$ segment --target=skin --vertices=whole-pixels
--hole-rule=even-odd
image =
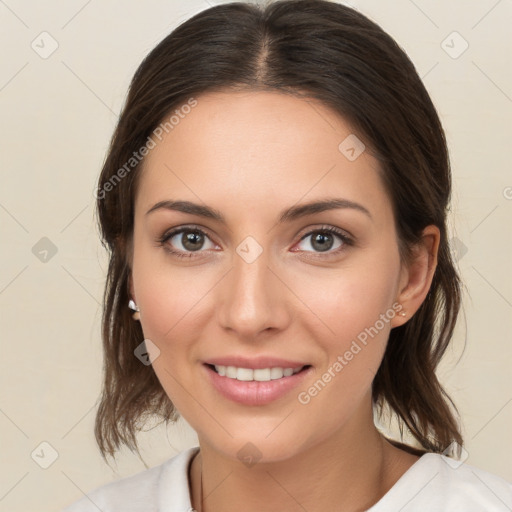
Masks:
[[[157,345],[161,353],[152,366],[171,401],[197,433],[201,450],[190,466],[192,505],[202,512],[331,510],[360,511],[376,503],[418,458],[390,444],[375,428],[372,417],[371,384],[383,356],[390,329],[407,321],[420,306],[429,289],[436,264],[440,230],[433,226],[427,227],[409,265],[400,261],[392,208],[375,159],[366,151],[350,162],[337,147],[353,131],[344,119],[318,102],[272,92],[207,93],[197,98],[198,104],[146,157],[136,196],[131,285],[132,296],[139,307],[144,336]],[[223,397],[208,382],[202,362],[212,357],[231,355],[272,355],[307,362],[314,370],[303,386],[265,406],[239,405]],[[313,385],[362,332],[395,304],[400,303],[407,316],[396,315],[307,405],[298,402],[297,394]],[[334,209],[278,224],[279,213],[290,206],[337,196],[363,205],[370,215],[352,208]],[[188,251],[193,257],[181,259],[166,251],[165,246],[187,253],[181,234],[160,245],[158,239],[172,228],[200,226],[208,235],[199,251]],[[186,200],[212,207],[224,214],[226,223],[183,212],[160,209],[147,213],[159,200]],[[353,243],[345,245],[333,234],[333,247],[323,253],[313,243],[314,231],[330,225],[350,235]],[[235,252],[238,245],[250,234],[264,250],[256,260],[249,264]],[[262,453],[258,463],[247,468],[236,454],[249,441]],[[203,502],[200,484],[202,470]]]

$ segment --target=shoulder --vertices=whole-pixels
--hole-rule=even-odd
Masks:
[[[166,505],[171,510],[180,510],[187,512],[187,504],[189,503],[188,470],[189,463],[199,448],[195,447],[186,450],[159,465],[94,489],[86,494],[82,498],[68,506],[61,512],[96,512],[100,510],[104,512],[112,512],[120,510],[124,512],[156,512]]]
[[[468,511],[499,511],[512,509],[512,484],[498,476],[468,464],[457,462],[437,454],[427,454],[434,459],[433,467],[439,470],[433,487],[441,493],[449,503],[453,502],[454,510],[456,506],[466,505]]]
[[[384,512],[400,510],[404,512],[409,512],[421,510],[431,510],[451,512],[501,512],[512,510],[512,484],[498,476],[464,463],[458,462],[438,454],[426,453],[403,475],[393,487],[370,511],[375,512]]]

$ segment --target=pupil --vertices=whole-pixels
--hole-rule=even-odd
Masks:
[[[329,234],[318,233],[317,235],[313,237],[313,241],[312,244],[314,248],[320,251],[327,251],[332,247],[333,243],[333,237]]]
[[[202,244],[202,235],[198,233],[189,232],[183,234],[182,238],[182,242],[183,246],[189,250],[195,251],[201,248]]]

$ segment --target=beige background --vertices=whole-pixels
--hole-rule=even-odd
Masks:
[[[214,2],[201,0],[106,1],[82,0],[45,2],[0,0],[0,88],[1,144],[0,233],[3,247],[0,271],[0,303],[2,347],[0,419],[1,445],[0,511],[19,512],[59,510],[92,488],[145,469],[139,459],[127,450],[120,455],[117,474],[104,464],[96,447],[92,428],[101,379],[100,304],[106,265],[93,216],[93,190],[130,78],[144,55],[176,25]],[[460,324],[454,349],[439,372],[462,413],[469,463],[512,480],[512,381],[511,377],[512,285],[512,175],[510,165],[512,94],[512,65],[511,50],[512,2],[505,0],[395,1],[363,0],[350,3],[388,30],[412,57],[442,117],[451,147],[455,189],[452,220],[461,269],[467,288],[465,319]],[[143,456],[150,467],[196,443],[196,436],[183,421],[167,432],[161,427],[140,436]],[[39,467],[52,461],[52,452],[59,457],[46,469]],[[55,52],[48,56],[53,44],[59,44]]]

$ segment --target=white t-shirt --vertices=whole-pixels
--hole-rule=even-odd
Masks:
[[[368,512],[512,512],[512,484],[497,476],[465,464],[458,466],[450,459],[446,460],[439,454],[427,453],[422,456]],[[196,446],[182,452],[160,465],[97,488],[61,512],[193,512],[190,500],[188,474],[189,463],[200,448]]]

